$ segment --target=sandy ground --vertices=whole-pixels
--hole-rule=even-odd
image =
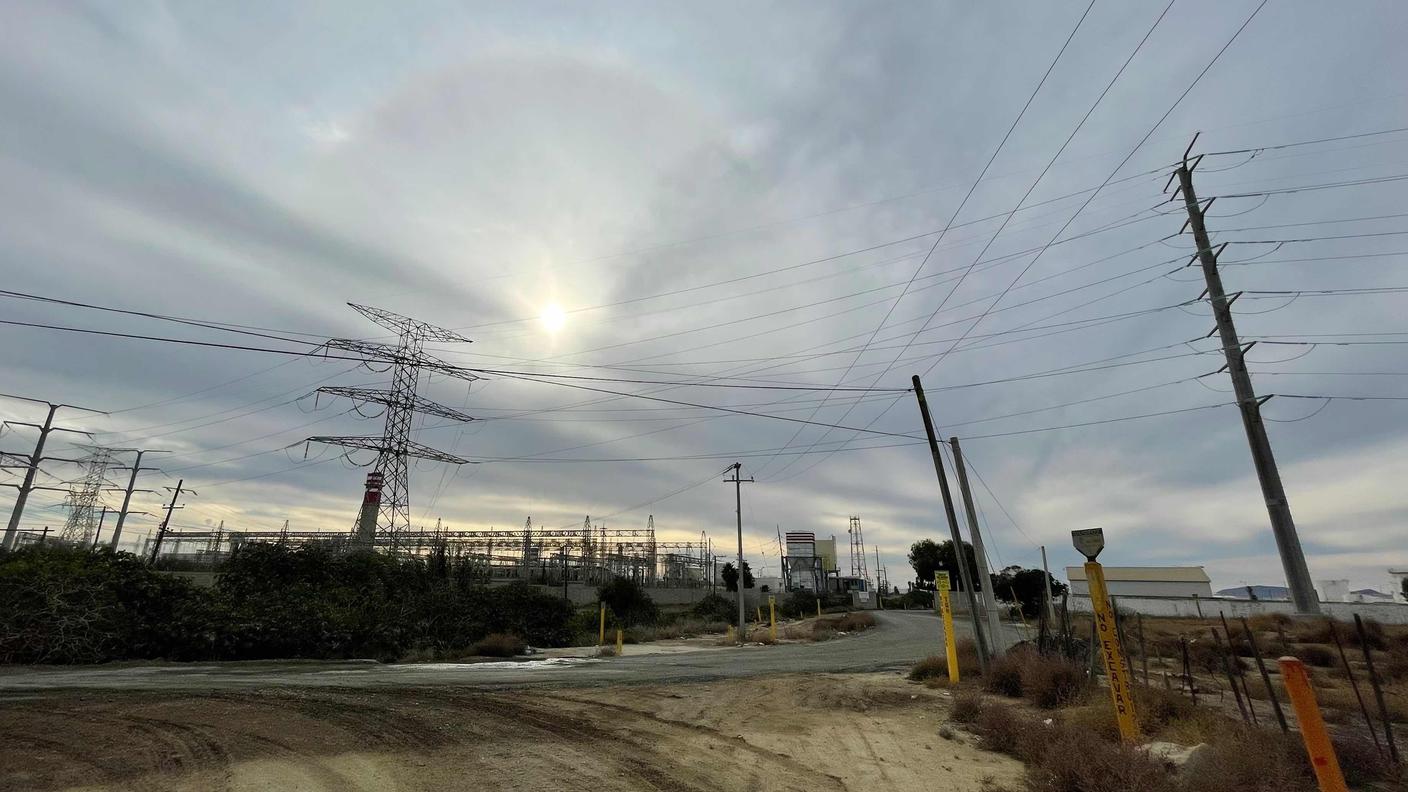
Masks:
[[[939,735],[948,709],[948,694],[906,682],[894,672],[844,675],[807,674],[666,685],[597,687],[506,692],[460,688],[270,689],[193,693],[154,691],[58,691],[8,700],[0,719],[0,790],[187,790],[250,791],[574,789],[578,790],[770,790],[979,789],[984,777],[1012,784],[1022,771],[1015,761],[978,750],[960,730],[950,740]]]

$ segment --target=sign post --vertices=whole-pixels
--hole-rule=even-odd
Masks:
[[[1095,559],[1104,547],[1103,529],[1093,529],[1072,531],[1073,545],[1088,559],[1084,566],[1095,619],[1095,631],[1097,647],[1092,647],[1092,651],[1098,650],[1103,661],[1109,685],[1112,700],[1122,740],[1128,743],[1137,741],[1138,733],[1128,661],[1119,638],[1102,567]]]
[[[598,645],[601,646],[605,645],[606,615],[606,606],[604,602],[600,605],[599,626],[599,636]]]
[[[953,623],[951,604],[950,582],[949,573],[942,571],[935,571],[935,585],[944,634],[949,680],[950,684],[957,684],[960,680],[960,672]]]

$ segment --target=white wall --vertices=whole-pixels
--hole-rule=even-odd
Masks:
[[[1230,618],[1271,613],[1296,614],[1293,605],[1290,601],[1240,600],[1215,598],[1127,596],[1114,595],[1119,609],[1152,616],[1193,617],[1216,618],[1220,612]],[[1351,620],[1356,613],[1365,619],[1371,619],[1386,624],[1408,624],[1408,604],[1394,603],[1367,603],[1321,602],[1322,612],[1339,620]],[[1067,604],[1071,611],[1077,613],[1090,613],[1092,609],[1089,595],[1072,593]]]
[[[1204,598],[1211,598],[1213,594],[1210,583],[1198,582],[1136,581],[1107,581],[1107,587],[1112,595],[1121,596],[1191,597],[1195,595]],[[1070,586],[1072,593],[1088,596],[1088,581],[1079,579],[1071,579]]]

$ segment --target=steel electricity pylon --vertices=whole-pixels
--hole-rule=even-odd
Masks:
[[[435,372],[471,381],[478,379],[476,375],[442,361],[423,351],[425,342],[470,343],[468,339],[455,332],[377,308],[349,303],[350,307],[377,324],[395,332],[399,338],[395,344],[349,339],[332,339],[326,345],[327,349],[364,355],[369,363],[389,365],[393,377],[390,389],[323,387],[318,392],[385,405],[385,427],[381,436],[315,436],[307,441],[377,452],[363,505],[363,517],[354,529],[358,543],[369,545],[383,543],[395,547],[398,535],[410,529],[409,458],[416,457],[458,465],[469,461],[410,440],[411,422],[417,412],[459,421],[471,421],[472,417],[419,396],[416,391],[422,371]],[[376,510],[376,521],[367,519],[369,510]]]
[[[97,446],[85,447],[87,454],[80,459],[81,478],[71,482],[65,504],[69,513],[59,537],[66,542],[88,544],[97,525],[97,515],[101,494],[108,484],[106,477],[108,471],[113,465],[113,449]]]

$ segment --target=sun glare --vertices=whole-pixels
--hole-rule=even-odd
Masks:
[[[540,316],[540,320],[546,330],[551,333],[555,333],[559,331],[564,327],[566,320],[566,315],[563,309],[555,303],[545,306]]]

